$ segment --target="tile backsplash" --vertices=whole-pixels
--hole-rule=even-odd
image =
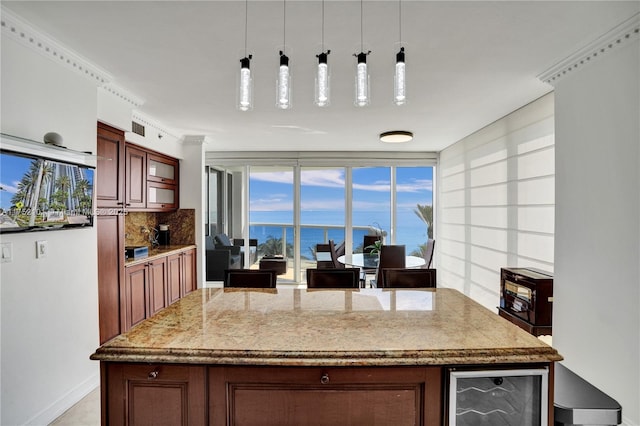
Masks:
[[[151,233],[156,232],[159,228],[159,224],[165,224],[169,226],[171,245],[176,245],[195,244],[195,209],[180,209],[173,212],[164,212],[160,213],[150,212],[129,212],[125,218],[125,246],[149,246]]]

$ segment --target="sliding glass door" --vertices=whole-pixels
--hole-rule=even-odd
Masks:
[[[294,258],[294,242],[295,238],[294,227],[294,171],[292,167],[267,166],[249,166],[248,208],[249,238],[257,240],[257,261],[266,256],[282,256],[287,258],[288,271],[284,278],[296,281],[290,271]]]
[[[383,235],[385,244],[405,244],[407,254],[421,256],[429,238],[433,238],[433,191],[434,169],[433,165],[416,166],[415,161],[385,165],[379,159],[376,165],[368,165],[363,161],[354,161],[355,165],[344,165],[347,161],[323,161],[317,158],[308,161],[287,159],[281,166],[265,165],[269,163],[278,164],[277,160],[270,161],[260,157],[253,166],[248,159],[244,165],[237,161],[214,168],[220,172],[209,174],[209,210],[206,216],[214,229],[224,228],[230,237],[257,240],[257,259],[248,266],[257,269],[262,256],[282,256],[287,258],[287,274],[279,276],[279,282],[305,282],[306,269],[316,267],[315,249],[317,244],[332,240],[337,244],[344,242],[346,251],[361,252],[365,234]]]

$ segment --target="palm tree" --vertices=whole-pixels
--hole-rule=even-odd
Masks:
[[[427,226],[427,235],[429,239],[433,238],[433,205],[425,205],[417,204],[416,209],[415,207],[414,212]]]
[[[35,181],[33,185],[33,189],[29,206],[31,209],[29,224],[31,226],[35,225],[35,220],[38,208],[38,206],[42,201],[40,197],[41,188],[49,179],[53,171],[51,167],[46,160],[38,160],[31,163],[29,174],[33,178],[35,170]]]
[[[270,235],[264,243],[259,244],[258,248],[258,252],[262,254],[263,256],[282,255],[282,238],[276,238]],[[291,257],[293,254],[293,247],[290,243],[286,243],[286,256]]]

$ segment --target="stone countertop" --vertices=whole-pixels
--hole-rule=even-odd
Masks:
[[[178,253],[189,249],[196,248],[196,245],[190,244],[186,245],[177,245],[159,246],[155,248],[149,250],[148,256],[137,258],[127,259],[125,262],[125,267],[143,263],[175,253]]]
[[[125,333],[112,339],[96,350],[91,359],[100,361],[241,365],[320,366],[469,365],[482,364],[550,362],[563,359],[555,349],[453,289],[396,289],[324,290],[290,289],[207,289],[197,290]]]

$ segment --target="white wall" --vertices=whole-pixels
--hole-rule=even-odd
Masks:
[[[499,304],[500,267],[534,267],[553,273],[554,207],[554,143],[553,94],[549,94],[499,120],[442,151],[440,157],[438,180],[438,203],[436,235],[436,257],[439,286],[457,288],[494,312]]]
[[[97,277],[96,227],[85,229],[2,235],[0,240],[13,242],[14,262],[1,264],[1,425],[46,424],[99,384],[99,364],[88,357],[98,347]],[[54,131],[64,136],[64,146],[78,150],[96,152],[96,88],[94,83],[48,59],[23,47],[8,37],[2,37],[1,132],[41,141],[45,132]],[[48,240],[49,256],[43,259],[35,259],[35,240]]]
[[[624,47],[610,52],[600,59],[560,80],[555,88],[556,108],[556,269],[554,285],[554,345],[565,358],[565,365],[614,398],[622,405],[625,424],[640,425],[640,202],[640,69],[640,47],[637,40]]]
[[[205,259],[205,235],[204,218],[206,194],[206,177],[204,173],[204,148],[203,141],[192,140],[184,143],[182,151],[184,156],[180,169],[180,182],[182,183],[180,189],[180,207],[186,209],[195,209],[195,232],[197,249],[197,275],[198,287],[203,288],[206,276]]]

